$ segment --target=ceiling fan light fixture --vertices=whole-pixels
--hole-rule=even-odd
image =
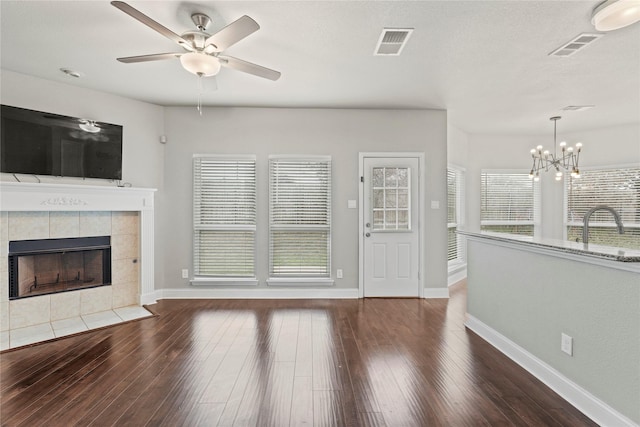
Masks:
[[[592,23],[597,31],[610,31],[620,29],[640,21],[640,0],[606,0],[595,8],[592,15]]]
[[[213,56],[198,52],[190,52],[180,56],[180,61],[183,67],[188,71],[199,76],[206,76],[206,77],[215,75],[220,71],[221,65],[217,58]]]

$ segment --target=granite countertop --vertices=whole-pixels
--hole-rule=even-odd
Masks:
[[[471,232],[462,230],[458,230],[459,234],[467,236],[485,238],[491,240],[507,242],[516,242],[525,244],[574,254],[594,257],[622,262],[640,262],[640,250],[613,247],[594,244],[585,244],[571,241],[542,238],[533,238],[529,236],[523,236],[489,232]]]

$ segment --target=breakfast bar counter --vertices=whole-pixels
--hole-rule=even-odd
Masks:
[[[488,240],[498,244],[512,245],[514,247],[518,247],[522,250],[538,251],[542,253],[554,254],[557,256],[574,255],[573,259],[580,260],[580,257],[586,257],[585,262],[594,262],[592,258],[603,260],[615,261],[625,263],[639,263],[636,265],[627,266],[632,270],[637,269],[640,273],[640,250],[613,247],[589,243],[587,244],[572,241],[544,238],[533,238],[529,236],[514,235],[489,232],[474,233],[460,230],[458,233],[467,237],[467,239],[477,239]],[[611,264],[614,268],[617,264]]]
[[[458,232],[467,239],[467,319],[465,325],[544,382],[600,425],[637,426],[640,422],[640,365],[640,251],[572,242],[528,238],[494,233]]]

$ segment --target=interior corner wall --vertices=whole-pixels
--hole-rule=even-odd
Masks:
[[[160,213],[163,217],[165,241],[170,243],[164,259],[166,289],[189,288],[189,281],[180,277],[181,270],[192,266],[192,154],[255,154],[257,158],[257,275],[260,282],[259,287],[264,287],[268,274],[268,156],[272,154],[331,155],[333,172],[332,229],[332,273],[336,288],[358,288],[358,209],[347,209],[347,200],[358,200],[358,152],[426,152],[426,188],[424,192],[427,208],[423,213],[421,223],[426,227],[425,252],[425,288],[447,288],[447,256],[446,209],[429,210],[430,200],[439,200],[441,206],[446,206],[446,163],[447,141],[446,112],[439,110],[353,110],[319,109],[217,108],[205,108],[201,117],[193,107],[166,107],[166,131],[165,196],[168,202]],[[336,269],[344,269],[344,278],[338,280],[335,276]]]
[[[159,106],[72,85],[34,77],[5,70],[0,70],[0,103],[17,107],[81,118],[87,118],[123,126],[123,181],[128,182],[135,187],[157,188],[156,200],[161,199],[164,185],[164,146],[159,143],[159,136],[164,134],[164,108]],[[162,226],[156,222],[155,254],[155,279],[156,287],[162,287],[164,270],[158,256],[163,251]],[[105,180],[38,176],[42,182],[49,182],[85,185],[116,185]],[[38,182],[34,177],[27,175],[20,175],[21,180],[28,182]],[[6,181],[14,181],[12,174],[0,174],[0,179]]]
[[[449,123],[447,127],[447,160],[449,164],[466,169],[468,161],[468,141],[469,137],[467,133],[455,126]]]
[[[539,145],[549,147],[554,142],[549,140],[549,135],[526,136],[518,135],[490,135],[470,134],[468,142],[468,159],[466,179],[467,190],[466,195],[466,219],[467,229],[471,231],[480,231],[480,175],[482,169],[520,169],[528,171],[531,167],[530,149]],[[570,133],[560,136],[571,145],[580,142],[584,143],[579,165],[583,170],[588,168],[613,167],[624,165],[640,164],[640,124],[636,123]],[[542,237],[549,238],[562,239],[564,233],[563,208],[564,186],[555,181],[552,173],[542,173],[541,178]]]

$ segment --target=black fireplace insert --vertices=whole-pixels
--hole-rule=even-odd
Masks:
[[[111,285],[111,253],[110,236],[30,240],[9,241],[9,300],[94,287]]]

